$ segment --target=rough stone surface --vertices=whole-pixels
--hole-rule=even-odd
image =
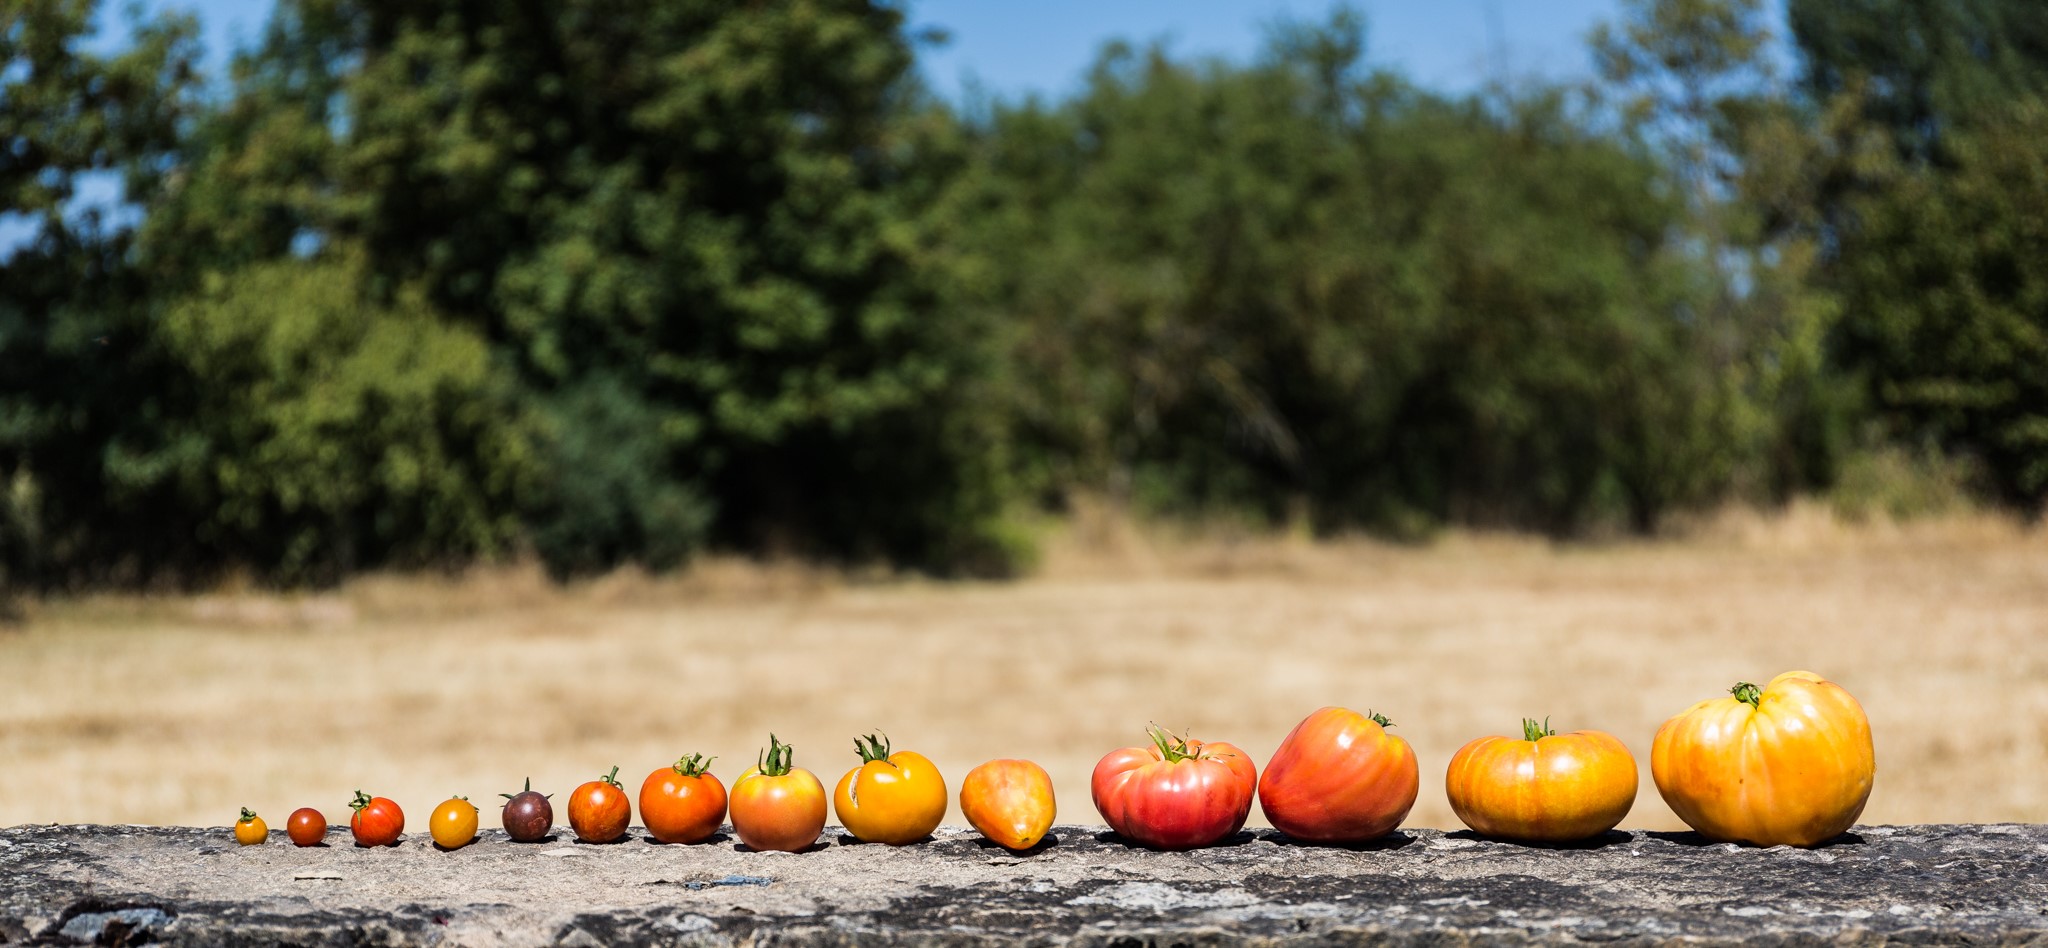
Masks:
[[[61,826],[0,828],[0,944],[412,945],[797,944],[1061,945],[1628,943],[1844,945],[1956,943],[2048,946],[2048,825],[1863,827],[1819,850],[1758,849],[1708,843],[1690,834],[1615,832],[1581,848],[1534,848],[1421,829],[1358,848],[1303,847],[1270,830],[1244,833],[1218,848],[1169,854],[1130,847],[1100,827],[1063,826],[1034,852],[1012,855],[970,831],[945,828],[929,843],[900,849],[856,844],[831,827],[819,847],[799,855],[747,852],[727,837],[694,846],[657,845],[640,834],[613,845],[578,845],[562,829],[548,842],[516,845],[494,830],[457,852],[440,852],[418,832],[387,848],[360,849],[338,828],[323,847],[296,849],[277,830],[267,846],[238,847],[227,829]]]

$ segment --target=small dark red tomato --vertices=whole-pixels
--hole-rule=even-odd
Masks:
[[[501,824],[514,842],[535,842],[545,838],[552,827],[552,806],[548,797],[531,789],[531,781],[528,777],[523,791],[517,794],[501,794],[507,801],[501,814]]]
[[[581,785],[574,791],[569,802],[569,821],[579,840],[591,843],[609,843],[620,839],[624,834],[630,819],[630,805],[627,794],[616,778],[618,767],[614,766],[609,774]]]
[[[351,827],[357,846],[376,847],[395,843],[403,832],[404,818],[402,810],[396,802],[388,798],[370,796],[359,790],[350,806],[355,811],[351,821]]]
[[[288,818],[287,828],[289,837],[294,844],[301,847],[308,847],[320,844],[324,839],[328,827],[323,814],[314,808],[302,807],[292,812]]]

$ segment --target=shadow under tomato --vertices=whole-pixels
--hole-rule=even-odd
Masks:
[[[509,842],[515,845],[533,845],[553,843],[559,841],[559,835],[554,833],[549,833],[540,837],[530,840],[508,839]]]
[[[623,833],[618,837],[605,841],[592,841],[577,837],[572,842],[577,845],[602,846],[620,845],[629,842],[635,838],[631,833]]]
[[[1360,842],[1324,842],[1296,839],[1276,830],[1265,832],[1260,838],[1279,846],[1345,850],[1356,852],[1396,851],[1415,843],[1417,838],[1403,831],[1397,830],[1379,838]]]
[[[455,851],[469,846],[479,841],[481,837],[473,837],[472,839],[462,844],[455,847],[446,847],[436,841],[431,843],[432,848],[438,851],[446,853]]]
[[[1022,850],[1010,849],[985,837],[978,837],[972,840],[973,845],[985,850],[996,850],[1002,853],[1022,858],[1030,858],[1047,852],[1059,845],[1060,840],[1057,834],[1049,833],[1032,846]],[[1101,839],[1103,834],[1098,834],[1097,838]]]
[[[1131,848],[1170,852],[1183,852],[1204,849],[1227,848],[1245,845],[1256,841],[1257,837],[1250,831],[1241,830],[1213,843],[1188,849],[1164,849],[1146,844],[1123,836],[1111,829],[1093,834],[1096,840],[1103,843],[1121,845]]]
[[[1723,845],[1720,841],[1710,839],[1695,831],[1650,831],[1643,834],[1650,838],[1683,846],[1696,847]],[[1852,830],[1807,848],[1824,849],[1840,846],[1855,846],[1866,845],[1866,839]],[[1760,851],[1771,847],[1760,847],[1746,843],[1737,843],[1741,848]]]
[[[799,851],[796,851],[800,854],[814,853],[829,848],[830,844],[823,839]],[[764,852],[764,850],[757,850],[747,846],[741,842],[734,842],[732,848],[734,852],[751,853]],[[781,850],[768,850],[772,852]]]
[[[1635,842],[1635,834],[1626,831],[1610,830],[1586,839],[1566,842],[1552,842],[1521,840],[1486,836],[1469,829],[1445,833],[1445,838],[1509,845],[1532,849],[1563,851],[1594,850]]]
[[[935,837],[929,834],[911,842],[902,844],[883,844],[862,840],[849,833],[842,832],[834,837],[833,841],[836,845],[843,846],[874,845],[892,845],[897,847],[918,846],[930,843],[935,841]]]
[[[646,844],[660,846],[683,846],[706,845],[730,841],[734,838],[724,832],[716,832],[711,835],[691,843],[673,843],[658,839],[650,834],[639,838]]]

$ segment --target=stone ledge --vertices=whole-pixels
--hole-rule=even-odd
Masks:
[[[549,842],[516,845],[496,830],[458,852],[439,852],[418,832],[389,848],[359,850],[338,827],[326,847],[298,849],[276,831],[269,846],[237,847],[225,829],[64,826],[0,828],[0,944],[389,945],[801,944],[1037,945],[1356,944],[1805,944],[1958,943],[2048,946],[2048,825],[1863,827],[1821,850],[1755,849],[1707,843],[1693,834],[1617,832],[1575,849],[1533,848],[1429,830],[1407,830],[1377,844],[1347,849],[1298,845],[1270,830],[1242,833],[1227,845],[1183,854],[1131,848],[1100,827],[1059,826],[1048,843],[1023,856],[992,847],[971,831],[945,828],[928,844],[899,849],[855,844],[832,827],[819,847],[800,855],[743,851],[728,838],[696,846],[658,845],[640,835],[605,847],[572,843],[564,828]]]

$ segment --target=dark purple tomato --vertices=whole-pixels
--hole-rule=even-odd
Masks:
[[[501,823],[512,840],[518,842],[532,842],[541,840],[546,837],[552,826],[552,806],[547,796],[532,790],[529,777],[523,791],[517,794],[500,794],[507,799],[501,815]]]

